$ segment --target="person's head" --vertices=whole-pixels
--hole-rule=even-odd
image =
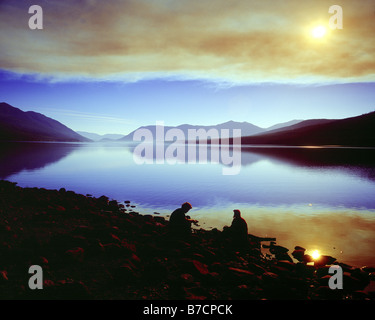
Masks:
[[[181,207],[185,212],[185,213],[189,211],[191,208],[192,210],[192,205],[188,202],[184,202],[186,203],[183,203]]]
[[[241,213],[240,210],[236,209],[234,211],[233,209],[234,215],[233,217],[236,218],[240,218],[241,217]]]

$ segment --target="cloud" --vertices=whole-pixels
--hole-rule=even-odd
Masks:
[[[375,7],[373,1],[339,1],[344,11],[344,30],[331,30],[325,38],[319,40],[311,38],[309,30],[317,24],[328,25],[329,16],[327,0],[302,1],[290,0],[257,1],[155,0],[115,0],[103,1],[89,0],[77,2],[72,0],[61,1],[53,0],[40,2],[44,13],[44,30],[29,30],[28,25],[30,1],[5,0],[0,3],[0,43],[0,68],[12,72],[43,77],[57,81],[77,79],[82,80],[136,81],[150,78],[199,79],[222,83],[279,82],[283,83],[358,82],[374,81],[375,69],[374,13]]]
[[[97,114],[85,112],[81,112],[73,110],[63,109],[54,109],[52,110],[48,108],[39,108],[39,111],[59,116],[67,116],[71,118],[75,118],[83,120],[103,122],[107,122],[123,124],[130,125],[130,124],[134,124],[134,120],[121,118],[103,114]]]

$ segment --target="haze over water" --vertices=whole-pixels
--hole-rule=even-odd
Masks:
[[[375,244],[375,176],[374,149],[250,147],[242,148],[241,157],[241,169],[238,175],[222,175],[223,165],[219,163],[195,164],[190,163],[137,165],[134,160],[132,145],[117,143],[17,143],[10,145],[2,145],[0,178],[16,182],[23,187],[41,187],[49,189],[65,189],[98,197],[105,195],[120,202],[130,200],[136,206],[135,210],[143,214],[156,212],[166,217],[183,202],[190,201],[194,207],[189,213],[192,218],[199,220],[200,226],[206,229],[215,228],[222,229],[224,225],[230,225],[234,209],[240,209],[249,226],[249,233],[259,236],[276,237],[279,245],[287,246],[291,252],[296,244],[305,247],[308,254],[317,249],[323,254],[331,255],[341,261],[355,266],[375,265],[375,256],[372,249]]]

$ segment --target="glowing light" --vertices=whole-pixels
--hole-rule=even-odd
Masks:
[[[312,255],[311,255],[314,260],[317,260],[320,256],[320,254],[318,250],[314,250],[316,251],[313,251]]]
[[[324,37],[327,31],[325,27],[320,25],[320,26],[315,27],[311,32],[311,35],[315,38],[320,38]]]

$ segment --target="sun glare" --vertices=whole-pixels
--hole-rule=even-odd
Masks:
[[[314,260],[318,259],[320,256],[320,254],[318,250],[315,250],[311,255]]]
[[[321,26],[316,26],[316,27],[312,29],[311,33],[312,37],[316,38],[320,38],[324,37],[327,31],[325,27],[320,25]]]

